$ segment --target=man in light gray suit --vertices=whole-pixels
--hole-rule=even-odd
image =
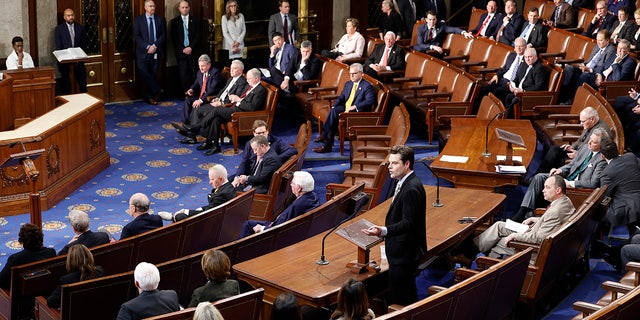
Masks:
[[[600,153],[600,142],[603,137],[609,137],[605,130],[599,129],[595,129],[589,138],[588,144],[581,147],[573,160],[567,164],[559,168],[551,169],[549,173],[539,173],[535,175],[525,195],[519,211],[512,219],[519,222],[525,219],[536,207],[536,203],[540,193],[546,180],[549,176],[558,175],[564,178],[566,186],[570,188],[596,188],[600,186],[600,180],[606,164]]]
[[[500,221],[495,223],[481,234],[473,240],[481,252],[488,253],[489,257],[497,258],[503,255],[511,255],[515,254],[515,249],[508,247],[508,243],[513,240],[539,244],[549,235],[562,226],[574,213],[575,209],[570,199],[565,195],[566,189],[565,180],[559,175],[552,175],[545,179],[543,192],[545,200],[551,202],[550,206],[541,217],[532,217],[525,220],[523,224],[528,225],[529,229],[523,232],[516,232],[505,227],[507,223]]]
[[[299,37],[299,29],[296,15],[290,14],[290,2],[287,0],[279,0],[279,12],[270,16],[268,26],[268,33],[267,37],[269,41],[269,46],[273,46],[273,39],[274,33],[278,32],[283,35],[286,44],[297,45]]]

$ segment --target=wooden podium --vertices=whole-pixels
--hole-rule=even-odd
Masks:
[[[507,142],[506,150],[506,154],[504,162],[498,160],[498,164],[502,164],[511,166],[512,165],[522,165],[521,161],[513,161],[513,144],[525,148],[526,146],[521,136],[517,134],[498,128],[495,129],[497,137],[499,140]]]
[[[383,238],[375,236],[370,236],[363,233],[362,230],[373,226],[374,224],[365,219],[361,219],[356,222],[335,232],[340,236],[354,244],[358,247],[357,259],[347,263],[346,267],[353,273],[359,274],[367,272],[380,272],[381,269],[376,262],[370,260],[370,249],[383,241]]]
[[[24,151],[20,153],[11,154],[9,158],[0,165],[1,168],[11,167],[15,167],[19,165],[22,165],[25,174],[30,181],[31,189],[29,205],[30,211],[30,222],[42,229],[42,222],[40,200],[40,194],[37,189],[37,181],[40,174],[33,161],[38,157],[45,152],[45,149],[39,149],[30,151],[26,151],[25,145],[20,142]]]

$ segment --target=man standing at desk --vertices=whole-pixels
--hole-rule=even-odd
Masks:
[[[63,17],[65,22],[57,26],[55,32],[55,44],[56,50],[62,50],[74,47],[78,47],[84,50],[86,49],[86,36],[84,26],[74,22],[74,11],[68,7],[63,13]],[[58,63],[58,69],[61,73],[60,94],[63,95],[71,93],[70,70],[70,63]],[[84,62],[76,62],[74,69],[74,75],[79,87],[79,92],[83,93],[87,92],[86,70]]]
[[[415,282],[415,276],[421,257],[427,253],[426,238],[426,193],[420,180],[413,171],[414,161],[414,150],[406,145],[398,145],[391,148],[389,152],[389,170],[390,176],[398,181],[395,189],[394,196],[385,220],[385,226],[375,226],[362,230],[364,234],[385,237],[386,245],[385,250],[389,265],[389,284],[390,296],[388,304],[394,304],[407,305],[418,300]]]

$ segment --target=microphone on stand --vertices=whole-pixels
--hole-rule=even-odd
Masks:
[[[433,207],[442,207],[445,205],[444,204],[440,202],[439,191],[440,189],[439,178],[438,174],[435,173],[426,162],[422,162],[424,165],[436,178],[437,185],[435,186],[437,187],[436,192],[436,199],[432,204]]]
[[[316,262],[319,265],[328,265],[329,261],[325,259],[325,253],[324,255],[325,247],[325,241],[328,235],[332,233],[340,226],[354,217],[360,210],[354,210],[354,212],[349,216],[340,222],[328,232],[325,235],[322,240],[321,259]]]
[[[488,134],[489,128],[493,121],[499,117],[500,116],[505,115],[503,114],[505,113],[501,112],[494,115],[494,116],[487,125],[486,129],[485,138],[485,150],[482,154],[483,157],[489,157],[491,154],[488,149]]]

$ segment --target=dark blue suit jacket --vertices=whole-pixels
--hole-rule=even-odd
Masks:
[[[282,163],[286,162],[293,155],[297,154],[297,150],[279,138],[271,135],[270,134],[267,138],[270,145],[270,149],[274,150]],[[246,142],[245,147],[242,154],[242,158],[235,176],[246,175],[250,170],[252,165],[256,160],[256,156],[250,144],[250,140]]]
[[[508,24],[503,28],[502,34],[498,40],[503,43],[509,45],[520,35],[523,26],[525,22],[524,16],[521,13],[517,12],[512,15],[510,20]]]
[[[259,167],[255,175],[249,174],[247,177],[247,183],[255,188],[257,194],[266,194],[269,190],[272,175],[282,164],[278,156],[273,148],[270,148],[264,155],[262,158],[262,162]]]
[[[86,41],[85,28],[81,25],[76,22],[74,24],[74,46],[72,44],[68,26],[66,22],[65,22],[58,25],[55,30],[55,44],[56,50],[61,50],[74,47],[79,47],[86,51]]]
[[[314,192],[308,192],[303,194],[299,197],[277,216],[273,223],[270,224],[265,227],[265,230],[269,228],[286,222],[296,217],[314,209],[320,205],[320,201]]]
[[[356,90],[356,94],[354,100],[352,104],[356,106],[358,112],[370,111],[375,101],[375,96],[371,85],[367,80],[362,79],[359,84]],[[335,101],[333,105],[336,106],[344,106],[347,101],[349,97],[354,84],[352,81],[346,82],[341,94]]]
[[[205,89],[205,93],[202,98],[203,102],[206,102],[206,97],[214,95],[219,90],[223,83],[223,80],[221,74],[218,69],[212,66],[209,70],[207,80],[207,85]],[[198,70],[196,74],[196,78],[194,82],[190,88],[194,91],[194,99],[197,99],[199,97],[203,82],[203,73]]]
[[[128,237],[134,236],[163,226],[162,219],[157,215],[151,215],[146,213],[137,217],[133,220],[123,227],[120,239],[124,239]]]
[[[246,78],[241,75],[236,81],[233,86],[229,90],[223,102],[225,104],[226,104],[230,103],[229,96],[230,94],[234,94],[240,96],[245,91],[246,91],[248,83],[247,84]],[[216,95],[219,98],[230,83],[231,82],[233,78],[230,77]]]
[[[606,81],[624,81],[633,80],[636,66],[636,63],[634,59],[627,55],[626,57],[622,59],[619,63],[615,63],[611,64],[612,69],[612,73],[606,78]]]
[[[605,29],[611,31],[609,32],[613,31],[612,27],[615,21],[617,21],[617,17],[612,14],[608,13],[603,18],[602,22],[597,30],[601,30]],[[593,38],[595,38],[597,34],[598,33],[594,34],[595,31],[596,33],[596,29],[598,26],[598,22],[600,21],[596,21],[596,23],[590,23],[585,32],[583,32],[583,35]]]
[[[153,59],[153,55],[147,55],[147,47],[153,44],[156,44],[158,59],[162,59],[166,57],[165,47],[166,41],[166,23],[164,18],[158,15],[154,14],[155,32],[155,39],[149,39],[148,19],[145,14],[143,14],[134,18],[134,34],[136,45],[136,60],[142,60]]]
[[[120,320],[141,319],[180,310],[180,307],[177,294],[174,290],[156,290],[152,291],[144,291],[135,298],[128,301],[122,304],[116,319]]]
[[[448,34],[453,33],[458,34],[462,33],[462,29],[455,27],[447,26],[443,21],[437,21],[434,27],[435,29],[435,35],[429,41],[428,37],[428,33],[429,28],[426,23],[421,25],[418,30],[418,35],[417,44],[413,47],[414,50],[423,52],[430,49],[430,45],[441,47],[443,42]]]
[[[2,271],[0,271],[0,288],[5,289],[9,289],[11,281],[11,270],[13,266],[17,266],[49,258],[56,256],[55,250],[51,248],[42,247],[41,249],[33,251],[31,250],[23,250],[19,252],[13,254],[8,257]]]
[[[295,46],[285,43],[281,46],[283,47],[276,51],[274,57],[270,57],[268,63],[270,70],[272,74],[272,78],[275,78],[273,72],[279,72],[284,76],[288,76],[293,79],[293,74],[298,70],[293,70],[294,66],[293,62],[299,53]],[[276,68],[276,54],[282,49],[282,55],[280,63],[280,72]]]
[[[92,232],[91,230],[87,230],[87,231],[81,234],[76,241],[69,243],[63,247],[58,254],[59,255],[67,254],[70,247],[77,244],[82,244],[89,248],[104,244],[109,243],[110,240],[109,235],[104,232]]]
[[[485,37],[489,38],[490,37],[496,38],[497,33],[502,25],[503,19],[503,15],[497,12],[496,12],[493,17],[489,22],[485,33]],[[473,30],[469,31],[475,35],[485,21],[487,17],[488,13],[481,14],[481,16],[477,26]]]

